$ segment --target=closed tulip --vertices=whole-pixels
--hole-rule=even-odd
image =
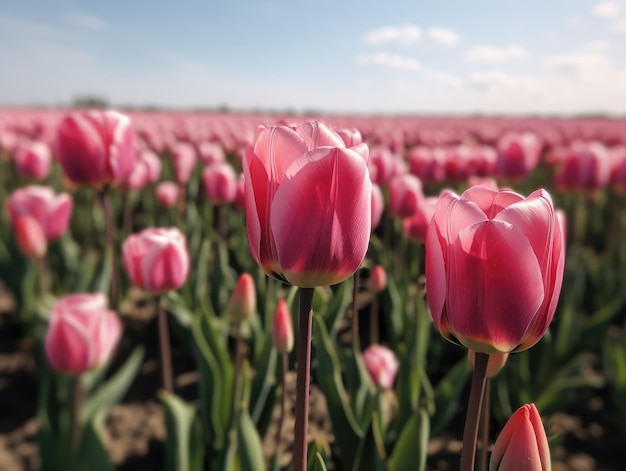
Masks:
[[[490,471],[551,471],[550,452],[545,431],[538,412],[534,404],[526,404],[517,410],[506,423],[495,443],[492,453],[489,467]]]
[[[172,207],[177,202],[180,188],[176,183],[172,182],[162,182],[157,185],[155,191],[157,200],[161,206],[166,207]]]
[[[368,347],[363,353],[363,360],[374,384],[384,389],[392,389],[395,378],[399,368],[399,362],[392,350],[382,345],[374,344]]]
[[[247,319],[255,313],[256,309],[256,290],[254,280],[251,275],[247,273],[241,274],[229,299],[227,310],[228,317],[233,322],[241,322]]]
[[[497,144],[498,154],[495,166],[495,172],[497,176],[512,179],[521,179],[526,178],[537,165],[540,159],[542,147],[540,142],[534,133],[512,134],[504,135]]]
[[[65,373],[77,375],[92,369],[106,362],[111,356],[121,336],[122,326],[119,317],[115,312],[107,310],[106,297],[102,294],[74,294],[66,296],[56,303],[51,312],[48,329],[45,339],[45,347],[48,359],[51,365],[55,370]]]
[[[423,243],[426,239],[427,230],[436,208],[438,197],[425,197],[420,201],[414,214],[402,221],[402,230],[405,235],[414,241]]]
[[[124,263],[128,276],[133,284],[156,295],[180,288],[186,281],[190,268],[190,260],[185,237],[178,228],[149,228],[127,238],[122,247],[122,254]]]
[[[237,184],[238,186],[237,176],[233,168],[229,163],[223,162],[218,162],[206,166],[203,171],[202,176],[205,193],[208,199],[215,204],[220,204],[233,202],[237,195]]]
[[[68,193],[56,194],[52,188],[42,186],[32,185],[15,190],[9,198],[7,206],[11,220],[15,223],[19,218],[27,216],[33,219],[39,225],[44,236],[47,241],[52,241],[62,236],[67,230],[72,210],[73,205],[71,196]]]
[[[360,266],[368,247],[371,223],[371,197],[372,187],[367,167],[368,147],[363,143],[348,149],[337,134],[319,122],[309,122],[294,129],[287,126],[261,127],[254,146],[248,148],[244,160],[247,232],[253,257],[269,275],[300,287],[308,288],[339,283],[352,275]]]
[[[287,353],[291,352],[294,346],[294,336],[292,319],[286,302],[281,298],[278,302],[272,325],[272,343],[279,353]]]
[[[562,283],[564,260],[564,243],[561,227],[549,194],[543,190],[537,190],[527,198],[507,189],[496,190],[481,186],[474,186],[464,192],[460,197],[451,191],[442,192],[428,230],[426,244],[426,271],[428,300],[435,326],[445,338],[482,353],[504,353],[524,350],[535,344],[544,334],[553,317]]]
[[[186,185],[189,181],[195,165],[197,161],[197,155],[193,146],[185,142],[178,142],[173,147],[172,154],[172,158],[174,166],[175,180],[181,185]]]
[[[370,277],[368,280],[368,286],[371,291],[375,293],[380,293],[384,291],[387,287],[387,276],[384,267],[380,265],[375,265],[372,269],[370,273]]]
[[[14,160],[15,165],[19,173],[24,177],[39,180],[46,178],[50,172],[52,157],[50,149],[44,142],[34,141],[19,145],[15,153]]]
[[[391,216],[398,218],[406,218],[411,216],[417,211],[420,204],[424,198],[421,181],[415,176],[411,174],[402,174],[394,177],[389,183],[389,209]]]
[[[112,110],[102,111],[74,112],[63,119],[58,128],[56,145],[57,157],[66,175],[73,183],[96,187],[116,185],[129,177],[133,170],[136,158],[134,144],[134,135],[130,120],[127,116]]]

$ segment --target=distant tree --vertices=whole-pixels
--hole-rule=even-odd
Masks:
[[[108,102],[105,98],[94,95],[84,95],[75,97],[72,102],[72,107],[79,108],[108,108],[109,106]]]

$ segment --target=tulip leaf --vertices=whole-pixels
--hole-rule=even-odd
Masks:
[[[307,468],[312,470],[313,471],[327,471],[326,465],[322,456],[318,451],[314,456],[313,461],[313,466]]]
[[[607,375],[610,379],[609,384],[615,406],[620,415],[623,434],[626,434],[626,336],[622,332],[620,336],[612,335],[607,335],[607,339],[603,351],[604,364],[606,365]]]
[[[261,435],[265,435],[265,432],[270,424],[275,402],[277,354],[276,350],[272,344],[271,340],[268,336],[263,343],[263,352],[259,360],[255,365],[255,374],[252,382],[251,391],[251,417],[253,421],[260,430]]]
[[[388,462],[388,471],[400,471],[409,470],[423,471],[426,466],[427,450],[429,438],[429,418],[428,414],[424,408],[421,408],[413,414],[402,430],[393,450],[392,454]]]
[[[431,422],[432,424],[432,435],[436,436],[443,431],[456,412],[462,392],[472,370],[471,365],[464,355],[449,371],[440,381],[436,387],[435,398],[435,412]]]
[[[115,467],[112,463],[108,451],[104,445],[101,437],[105,412],[101,411],[83,427],[79,451],[76,458],[76,461],[63,469],[72,469],[78,471],[115,471]]]
[[[326,397],[337,445],[341,450],[341,459],[348,469],[350,464],[355,462],[358,449],[358,444],[365,434],[364,430],[356,418],[350,404],[350,398],[344,387],[341,372],[341,366],[334,346],[329,336],[323,319],[318,315],[314,313],[313,322],[313,343],[315,347],[315,358],[318,364],[318,370],[323,373],[316,376],[320,386]]]
[[[143,347],[136,347],[130,355],[122,367],[119,368],[117,372],[86,401],[81,412],[81,419],[82,423],[87,423],[93,420],[93,418],[100,410],[108,412],[111,406],[119,401],[124,395],[136,377],[144,355],[144,351]]]
[[[380,418],[381,412],[378,410],[373,411],[369,427],[365,437],[360,441],[359,448],[356,456],[356,460],[351,469],[355,471],[386,471],[387,467],[385,462],[386,456],[386,452],[384,443],[382,426]]]
[[[347,309],[352,300],[352,290],[353,282],[346,280],[338,285],[327,305],[326,311],[323,316],[325,320],[327,330],[329,331],[331,338],[335,338],[342,320],[344,317]]]
[[[159,398],[164,409],[167,434],[166,445],[166,469],[170,471],[203,471],[204,445],[202,438],[200,425],[196,418],[196,409],[183,401],[175,395],[164,391],[159,391]]]

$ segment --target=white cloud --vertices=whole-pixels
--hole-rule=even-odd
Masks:
[[[612,31],[616,33],[626,33],[626,18],[622,18],[617,20],[612,23]]]
[[[592,10],[593,15],[600,17],[613,17],[617,15],[619,11],[619,7],[617,3],[609,1],[607,2],[602,2],[595,5]]]
[[[404,46],[419,42],[422,36],[421,29],[415,25],[407,24],[408,25],[383,27],[369,32],[365,37],[365,42],[371,44],[381,44],[388,43],[402,45]]]
[[[528,55],[525,49],[516,44],[511,44],[503,47],[485,46],[478,46],[474,47],[467,52],[465,56],[465,61],[474,63],[481,62],[501,63],[524,58]]]
[[[417,71],[421,67],[418,61],[414,58],[397,54],[390,54],[382,52],[377,52],[370,54],[362,54],[357,57],[357,64],[366,66],[369,65],[381,66],[395,69]]]
[[[488,70],[471,73],[466,81],[472,86],[479,89],[486,90],[495,88],[506,89],[515,89],[519,91],[534,92],[538,91],[540,88],[539,82],[534,78],[526,76],[516,76],[500,70]]]
[[[583,50],[589,52],[599,52],[597,53],[605,52],[611,49],[612,45],[609,41],[601,39],[595,40],[587,43],[583,46]]]
[[[579,52],[554,56],[547,59],[546,63],[549,68],[569,79],[589,81],[597,78],[602,75],[611,74],[611,65],[609,59],[603,54],[596,52],[584,52]]]
[[[432,43],[437,45],[450,46],[455,45],[458,41],[458,35],[455,31],[445,28],[433,27],[428,29],[425,34],[427,40]]]
[[[84,29],[93,30],[99,30],[103,29],[106,25],[104,21],[100,18],[96,16],[89,13],[75,11],[64,14],[63,18],[66,22]]]

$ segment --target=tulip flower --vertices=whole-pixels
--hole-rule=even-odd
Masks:
[[[179,142],[174,145],[172,152],[172,158],[174,165],[175,180],[181,185],[187,184],[197,160],[197,156],[195,150],[192,145],[185,142]]]
[[[31,258],[41,258],[47,253],[47,241],[42,228],[38,221],[32,217],[27,215],[25,216],[19,216],[13,219],[12,223],[15,240],[20,251],[24,257]]]
[[[385,205],[382,191],[379,185],[375,184],[372,184],[371,219],[371,229],[372,231],[377,227],[381,220]]]
[[[15,153],[14,162],[18,172],[24,177],[39,180],[46,178],[49,174],[52,161],[52,157],[49,146],[42,142],[35,141],[19,145]]]
[[[72,113],[63,119],[58,128],[56,147],[58,160],[69,179],[76,184],[100,187],[113,185],[123,181],[132,173],[135,163],[134,134],[128,117],[115,111],[101,111],[77,112]]]
[[[402,230],[404,234],[414,241],[423,243],[426,239],[427,230],[436,208],[438,197],[425,197],[418,204],[416,212],[411,216],[402,221]]]
[[[231,321],[237,323],[244,321],[256,312],[256,290],[254,280],[251,275],[247,273],[243,273],[238,280],[228,302],[227,313]]]
[[[538,412],[534,404],[526,404],[517,410],[506,423],[495,443],[492,453],[489,467],[490,471],[551,471],[550,452],[545,431]]]
[[[272,325],[272,343],[279,353],[287,353],[291,352],[294,346],[294,336],[292,319],[289,309],[285,300],[281,299],[278,302]]]
[[[157,201],[159,202],[159,204],[165,207],[171,207],[177,202],[179,193],[179,187],[176,183],[172,182],[160,182],[155,189]]]
[[[361,264],[368,246],[371,226],[371,197],[372,187],[367,167],[368,148],[364,143],[348,149],[337,134],[318,122],[310,122],[293,129],[287,126],[261,127],[254,146],[248,148],[244,160],[247,232],[253,257],[269,275],[300,287],[311,287],[337,284],[351,276]]]
[[[373,344],[368,347],[363,353],[363,360],[368,371],[375,385],[385,389],[392,389],[395,378],[399,367],[399,363],[393,351],[381,345]]]
[[[398,218],[406,218],[412,216],[418,209],[419,204],[424,198],[421,181],[415,176],[411,174],[401,174],[394,177],[389,183],[389,209],[391,216]]]
[[[387,285],[387,276],[384,267],[380,265],[376,265],[376,266],[372,268],[368,282],[368,288],[375,293],[381,293],[386,289]]]
[[[205,193],[209,200],[216,204],[233,202],[237,195],[237,184],[238,186],[237,176],[232,166],[225,162],[218,162],[206,166],[203,171],[202,176]]]
[[[190,268],[190,260],[185,237],[178,228],[149,228],[127,238],[123,245],[122,250],[123,261],[130,280],[135,285],[156,295],[180,288],[186,281]]]
[[[435,326],[445,338],[482,353],[505,353],[524,350],[535,344],[544,334],[553,317],[562,283],[564,260],[564,242],[561,227],[549,194],[544,190],[536,190],[527,199],[511,190],[474,186],[464,192],[460,197],[451,191],[442,192],[428,230],[426,244],[426,271],[428,300]]]
[[[27,216],[31,218],[39,225],[44,236],[47,241],[52,241],[62,236],[67,230],[73,205],[71,196],[67,193],[55,194],[52,188],[42,186],[32,185],[14,191],[9,198],[7,205],[10,217],[14,224],[19,219]]]
[[[604,145],[599,142],[583,143],[585,142],[575,142],[568,150],[555,151],[562,154],[554,158],[560,164],[554,178],[554,186],[561,191],[578,191],[603,189],[609,184],[612,171],[612,163],[610,154]]]
[[[495,172],[497,176],[514,179],[519,179],[526,178],[537,165],[540,159],[542,147],[540,142],[536,136],[532,133],[525,133],[523,134],[508,134],[502,137],[498,144],[498,154],[495,166]]]
[[[51,312],[48,329],[45,339],[45,347],[48,359],[51,365],[55,370],[69,374],[78,375],[101,365],[110,358],[121,336],[122,330],[122,325],[118,316],[115,312],[107,310],[105,294],[74,294],[66,296],[56,303]]]

